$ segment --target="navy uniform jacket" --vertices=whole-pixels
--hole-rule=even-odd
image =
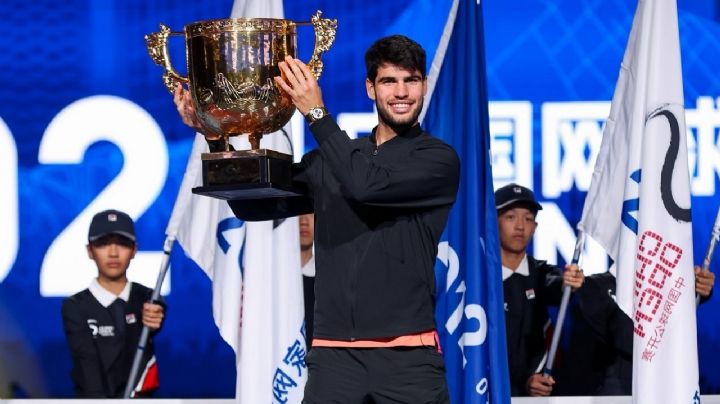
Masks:
[[[508,364],[510,376],[511,392],[513,396],[527,396],[525,387],[528,377],[537,372],[542,363],[546,348],[545,343],[544,327],[549,322],[548,305],[558,305],[562,296],[562,280],[560,268],[527,256],[529,275],[525,276],[516,273],[503,281],[508,359]]]
[[[78,397],[94,397],[119,398],[123,396],[142,328],[142,311],[143,303],[149,301],[153,290],[136,283],[131,283],[129,301],[122,303],[122,314],[113,315],[113,308],[117,301],[107,308],[101,305],[88,288],[66,299],[62,306],[62,314],[66,338],[69,345],[73,361],[71,376]],[[151,336],[148,341],[140,370],[144,369],[147,362],[153,355],[154,349]],[[117,321],[124,322],[124,332],[118,326]],[[125,317],[116,321],[116,318]]]
[[[313,337],[314,311],[315,293],[314,289],[315,283],[315,260],[313,256],[310,261],[303,266],[303,288],[304,302],[305,324],[305,331],[306,345],[307,349],[310,349]]]
[[[558,386],[555,392],[559,395],[630,395],[632,391],[632,366],[633,322],[617,305],[614,299],[616,283],[615,277],[608,272],[586,277],[582,288],[577,290],[569,312],[572,316],[572,321],[567,330],[569,337],[566,361],[558,373],[556,379]]]
[[[583,287],[577,290],[571,312],[574,320],[571,328],[566,366],[557,378],[559,395],[632,395],[633,320],[620,309],[615,300],[616,278],[612,273],[606,272],[586,277]],[[705,302],[710,296],[700,301]]]

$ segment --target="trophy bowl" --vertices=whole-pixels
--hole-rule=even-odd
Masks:
[[[161,23],[160,31],[145,36],[148,51],[154,62],[164,68],[163,81],[169,91],[173,93],[178,83],[187,83],[199,121],[205,132],[221,136],[225,142],[225,152],[203,153],[203,186],[192,191],[223,199],[248,199],[297,194],[290,190],[290,168],[292,156],[272,150],[259,149],[262,136],[282,129],[289,121],[296,109],[288,95],[274,83],[273,77],[281,75],[278,65],[286,56],[297,57],[297,25],[313,25],[315,33],[315,47],[308,65],[316,78],[320,77],[323,67],[321,56],[334,43],[337,20],[320,18],[322,13],[318,10],[307,23],[281,19],[259,18],[237,18],[200,21],[186,25],[183,32],[175,32]],[[187,77],[182,76],[174,68],[170,60],[167,43],[169,36],[184,36],[186,45]],[[247,134],[252,150],[230,151],[229,137]]]

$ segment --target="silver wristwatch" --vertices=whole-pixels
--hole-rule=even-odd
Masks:
[[[323,106],[316,106],[312,108],[311,108],[307,114],[305,116],[306,120],[310,123],[313,123],[321,119],[327,115],[328,115],[328,113],[327,109]]]

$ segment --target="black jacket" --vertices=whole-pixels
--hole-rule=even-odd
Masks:
[[[609,395],[630,395],[632,391],[632,362],[633,322],[617,305],[614,299],[616,283],[614,276],[608,272],[586,277],[583,286],[575,292],[568,311],[564,332],[566,334],[564,350],[566,354],[564,364],[557,369],[555,376],[557,384],[554,394],[559,395],[584,396]]]
[[[237,216],[245,220],[264,220],[315,211],[315,254],[316,260],[314,337],[341,340],[367,339],[404,335],[434,328],[435,285],[434,270],[438,242],[455,199],[459,181],[459,158],[451,147],[421,130],[418,125],[375,148],[374,136],[351,140],[329,116],[310,126],[319,148],[305,155],[300,163],[294,166],[294,185],[303,191],[306,197],[253,201],[231,201],[230,205]]]
[[[95,397],[114,398],[122,398],[142,328],[142,311],[143,303],[149,301],[153,290],[139,284],[132,283],[128,302],[123,304],[125,318],[116,320],[120,315],[113,315],[112,306],[106,308],[101,305],[88,289],[82,291],[64,300],[62,307],[62,316],[67,341],[69,345],[73,361],[73,367],[71,374],[77,396],[85,398]],[[154,348],[151,336],[147,343],[140,369],[144,369],[147,362],[154,355]],[[116,322],[124,320],[125,324],[122,333]]]
[[[310,349],[313,336],[314,313],[315,291],[314,293],[315,277],[313,276],[307,276],[303,275],[303,287],[305,322],[305,331],[306,347]]]
[[[625,314],[616,303],[616,278],[610,271],[586,277],[582,288],[576,290],[572,306],[572,324],[569,328],[568,359],[558,376],[558,395],[632,395],[632,365],[634,326],[632,319]],[[704,304],[710,296],[700,301]]]
[[[529,276],[524,276],[516,273],[503,281],[508,359],[508,363],[511,385],[511,392],[513,396],[526,396],[527,392],[525,387],[527,380],[532,374],[537,373],[546,351],[544,327],[549,323],[548,306],[559,304],[562,296],[562,278],[560,268],[535,259],[528,256]]]

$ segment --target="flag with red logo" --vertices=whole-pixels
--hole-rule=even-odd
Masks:
[[[634,322],[633,403],[699,403],[697,349],[690,192],[676,0],[645,0],[638,3],[615,92],[579,228],[602,245],[614,261],[617,269],[617,303]]]

